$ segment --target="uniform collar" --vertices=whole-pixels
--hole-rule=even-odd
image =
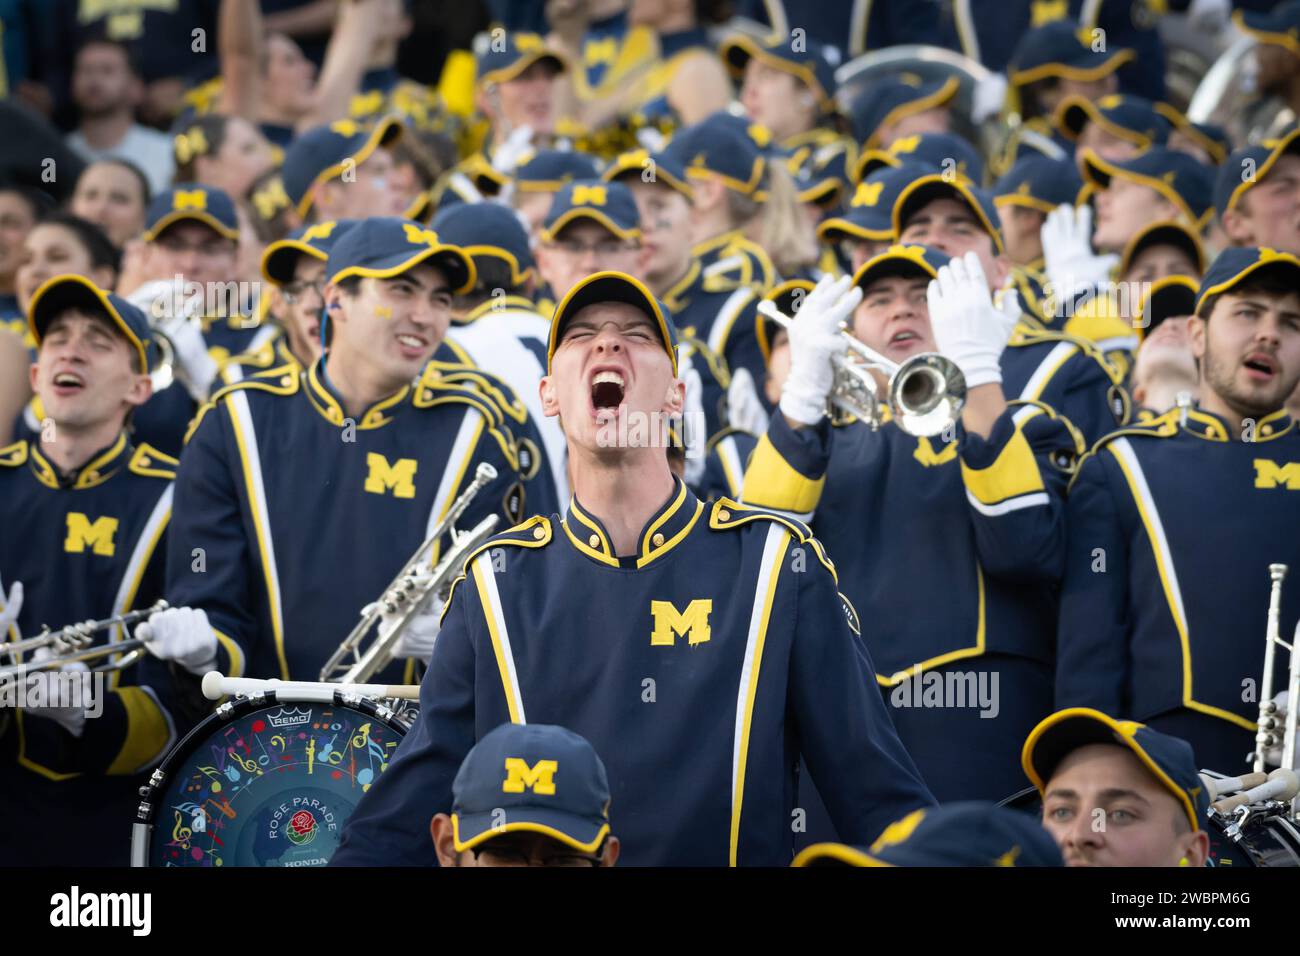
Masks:
[[[640,569],[671,551],[687,534],[703,511],[703,505],[679,478],[674,477],[674,487],[663,506],[648,520],[638,537],[637,555],[620,558],[614,554],[610,538],[599,519],[582,507],[574,496],[561,525],[572,545],[588,557],[608,566]]]
[[[507,295],[503,296],[494,296],[472,309],[454,323],[460,325],[466,325],[491,312],[508,308],[525,310],[529,312],[536,312],[536,305],[532,300],[526,297],[517,295]]]
[[[1187,408],[1185,421],[1180,409],[1174,408],[1169,414],[1178,421],[1181,429],[1206,440],[1227,442],[1236,437],[1231,434],[1228,424],[1219,416],[1200,408]],[[1284,408],[1263,417],[1256,422],[1252,442],[1259,443],[1270,441],[1292,432],[1294,428],[1294,423]]]
[[[685,295],[696,283],[702,270],[699,259],[693,256],[685,274],[677,281],[660,297],[662,302],[674,313],[681,311],[686,305]]]
[[[34,475],[43,485],[55,489],[69,489],[80,490],[94,487],[107,481],[129,463],[132,447],[127,440],[125,432],[121,432],[111,444],[95,454],[80,468],[63,473],[41,453],[38,441],[31,441],[29,449],[28,464]]]
[[[698,258],[703,258],[714,252],[720,252],[723,248],[743,237],[740,229],[733,229],[705,240],[692,247],[692,254]]]
[[[305,378],[307,386],[305,390],[312,405],[331,424],[342,427],[349,418],[337,393],[327,381],[323,366],[324,357],[316,361],[306,373]],[[393,420],[389,411],[405,399],[412,390],[409,382],[393,394],[372,405],[355,422],[355,427],[362,429],[379,428]]]

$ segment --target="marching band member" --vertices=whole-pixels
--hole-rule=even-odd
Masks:
[[[347,823],[333,863],[401,865],[433,862],[433,852],[420,837],[427,810],[451,807],[453,776],[468,750],[503,721],[556,723],[586,737],[608,762],[624,862],[634,865],[782,865],[790,861],[795,759],[802,754],[842,835],[869,843],[890,820],[932,802],[869,682],[871,664],[857,634],[857,618],[838,595],[834,570],[803,524],[723,500],[707,508],[671,473],[662,443],[634,438],[630,420],[668,421],[682,412],[684,385],[678,377],[675,336],[666,310],[640,282],[619,273],[598,273],[573,288],[555,311],[549,348],[550,368],[540,387],[547,414],[560,416],[569,446],[574,495],[564,516],[536,517],[487,543],[470,559],[444,610],[442,631],[421,694],[421,718]],[[837,322],[852,306],[823,300],[823,323]],[[688,746],[692,753],[690,775],[664,774]],[[534,764],[518,785],[538,789],[544,768]],[[626,429],[627,441],[611,441],[610,431]],[[689,668],[674,658],[690,653]]]
[[[1022,757],[1023,769],[1042,797],[1042,825],[1059,845],[1066,866],[1136,867],[1205,866],[1210,840],[1201,825],[1210,804],[1189,743],[1132,720],[1120,721],[1094,709],[1079,707],[1059,711],[1044,719],[1026,738]]]
[[[0,598],[29,638],[45,623],[55,628],[78,621],[107,618],[153,604],[163,594],[163,544],[171,514],[175,460],[129,437],[128,420],[149,398],[152,336],[144,313],[80,276],[50,278],[32,297],[29,317],[38,352],[29,374],[46,416],[38,436],[0,449],[0,578],[10,590]],[[74,663],[45,675],[80,681],[80,692],[48,696],[20,708],[3,737],[0,800],[0,864],[125,865],[127,845],[115,836],[130,813],[142,771],[162,756],[176,736],[154,687],[144,685],[135,667],[112,673],[101,686],[92,682],[85,663]],[[216,654],[187,655],[172,641],[151,648],[185,666],[217,665]],[[113,642],[127,637],[118,626],[102,636]],[[183,617],[189,609],[178,608],[162,614]],[[60,825],[75,817],[77,827]]]
[[[1134,319],[1141,340],[1133,361],[1130,386],[1139,421],[1161,415],[1183,401],[1189,404],[1195,401],[1199,388],[1199,375],[1188,330],[1188,319],[1193,314],[1199,285],[1198,280],[1184,275],[1170,275],[1153,282]]]
[[[1213,201],[1214,171],[1184,153],[1156,145],[1131,160],[1113,162],[1085,150],[1082,157],[1083,173],[1086,181],[1098,189],[1095,201],[1097,213],[1092,245],[1100,252],[1119,253],[1144,226],[1154,221],[1177,221],[1198,232],[1207,224]]]
[[[1058,707],[1084,706],[1132,716],[1155,729],[1187,739],[1205,765],[1231,773],[1253,747],[1257,706],[1250,692],[1263,669],[1262,647],[1239,636],[1263,631],[1268,563],[1300,563],[1300,525],[1292,496],[1300,463],[1300,438],[1282,405],[1300,378],[1300,259],[1270,250],[1230,248],[1214,261],[1202,282],[1188,330],[1200,371],[1200,407],[1173,410],[1149,422],[1114,432],[1096,445],[1080,465],[1068,499],[1069,544],[1062,589],[1056,683]],[[1282,632],[1289,633],[1298,615],[1295,594],[1283,599]],[[1233,502],[1230,510],[1206,509],[1206,501]]]
[[[847,208],[842,214],[825,219],[817,228],[818,240],[828,244],[838,244],[853,273],[895,243],[892,216],[893,204],[901,193],[911,182],[930,171],[929,167],[909,162],[897,167],[883,165],[874,169],[859,182]]]
[[[1128,419],[1129,400],[1120,383],[1124,374],[1105,359],[1100,351],[1084,340],[1064,332],[1037,329],[1033,314],[1025,313],[1021,302],[1021,323],[1001,357],[1002,387],[1011,400],[1042,401],[1074,424],[1086,440],[1093,441]],[[918,177],[901,192],[893,207],[893,229],[903,243],[928,245],[952,257],[975,253],[994,293],[1003,286],[1008,269],[1000,232],[994,224],[998,214],[987,192],[936,173]]]
[[[210,646],[223,645],[247,673],[313,680],[364,604],[374,599],[439,520],[481,461],[496,467],[499,477],[478,496],[462,519],[462,529],[493,513],[518,521],[525,506],[513,446],[498,409],[474,390],[446,384],[427,363],[447,332],[452,295],[472,286],[475,272],[468,256],[416,222],[377,216],[352,225],[329,251],[324,294],[329,342],[325,356],[306,370],[290,364],[224,388],[199,412],[178,470],[175,514],[168,558],[168,600],[198,609],[188,626]],[[409,659],[427,655],[438,625],[431,613],[419,613],[403,636],[395,656]]]
[[[585,153],[569,150],[546,149],[526,154],[515,169],[508,195],[509,204],[524,220],[530,237],[535,236],[549,211],[555,195],[564,185],[575,180],[587,180],[601,178],[594,158]],[[444,203],[442,208],[450,208],[450,204]]]
[[[1045,266],[1042,232],[1047,216],[1063,204],[1073,206],[1084,184],[1073,163],[1032,154],[1021,159],[997,181],[990,191],[999,214],[999,225],[1006,247],[1007,257],[1013,265],[1032,274],[1041,274]]]
[[[876,429],[856,419],[825,421],[826,400],[832,384],[831,354],[846,350],[842,334],[819,329],[807,298],[789,332],[790,369],[775,417],[751,458],[744,480],[744,499],[748,504],[790,512],[807,519],[840,566],[846,597],[874,626],[865,634],[880,689],[903,741],[938,799],[1001,799],[1016,789],[1019,779],[1018,753],[1024,735],[1051,707],[1052,620],[1056,608],[1048,590],[1059,577],[1064,550],[1063,491],[1081,446],[1070,426],[1045,404],[1006,401],[999,363],[1016,319],[995,309],[976,254],[952,260],[936,249],[900,244],[867,263],[852,279],[864,293],[850,327],[864,343],[897,363],[919,353],[938,351],[961,367],[969,390],[966,406],[951,436],[914,438],[891,419]],[[922,706],[922,687],[963,681],[970,676],[970,699],[958,706]],[[999,704],[978,705],[974,684],[997,679]]]
[[[850,110],[854,135],[861,150],[888,149],[897,140],[925,133],[948,133],[951,125],[951,106],[960,86],[955,76],[942,82],[926,83],[914,75],[905,73],[896,78],[891,78],[872,84],[855,97]]]
[[[1106,162],[1122,163],[1135,158],[1154,146],[1166,147],[1170,133],[1170,125],[1150,101],[1134,96],[1110,95],[1095,102],[1079,96],[1067,96],[1056,109],[1054,121],[1062,136],[1073,143],[1076,166],[1083,172],[1083,157],[1089,150]]]
[[[399,118],[387,115],[368,127],[352,120],[341,120],[305,131],[294,139],[286,151],[281,171],[281,183],[293,210],[294,225],[343,219],[399,215],[408,201],[395,187],[393,172],[396,165],[390,148],[404,135],[405,127]]]
[[[1269,248],[1300,256],[1300,130],[1286,136],[1275,145],[1248,145],[1234,152],[1218,171],[1214,187],[1214,206],[1224,233],[1232,246]]]
[[[573,286],[594,271],[615,270],[639,276],[644,259],[636,201],[624,185],[593,180],[574,180],[558,191],[539,231],[539,241],[535,250],[538,271],[545,284],[538,296],[539,311],[548,315]]]
[[[429,825],[439,864],[444,867],[542,866],[575,868],[615,866],[620,854],[620,841],[610,830],[610,790],[605,766],[588,741],[565,728],[550,725],[505,723],[484,735],[469,751],[453,779],[451,813],[435,813]]]

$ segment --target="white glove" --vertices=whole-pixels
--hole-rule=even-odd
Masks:
[[[23,604],[23,584],[19,581],[14,581],[11,585],[7,596],[0,588],[0,601],[3,605],[0,609],[0,644],[7,642],[7,635],[10,627],[15,626]],[[20,632],[15,639],[21,639]]]
[[[978,126],[987,119],[998,115],[1005,105],[1008,82],[1006,76],[1001,73],[991,73],[988,77],[975,85],[973,93],[971,114],[973,122]]]
[[[430,660],[433,647],[440,630],[440,612],[433,608],[433,595],[429,595],[409,618],[393,650],[393,657],[401,659],[418,659],[427,665]],[[398,624],[402,614],[401,610],[390,613],[382,611],[378,630],[381,639],[388,636]],[[370,609],[363,609],[364,614]]]
[[[186,670],[196,675],[204,674],[216,665],[217,639],[203,610],[189,607],[176,607],[157,612],[135,629],[135,636],[146,641],[145,648],[159,659],[173,661]]]
[[[1192,0],[1187,9],[1187,18],[1193,28],[1199,32],[1217,33],[1225,27],[1230,19],[1233,6],[1231,0]]]
[[[938,351],[957,364],[964,375],[968,389],[1002,381],[999,359],[1015,326],[1015,320],[993,304],[987,281],[978,257],[974,252],[969,252],[939,269],[937,278],[931,281],[927,289],[930,320]]]
[[[685,442],[689,438],[694,440],[696,427],[706,432],[702,377],[695,363],[696,352],[691,344],[683,343],[679,348],[679,364],[680,376],[685,385],[681,438]],[[703,480],[707,464],[707,455],[700,453],[701,449],[688,446],[684,449],[685,457],[683,478],[688,485],[695,487]]]
[[[1119,257],[1112,254],[1097,255],[1091,247],[1092,225],[1092,209],[1086,205],[1076,207],[1063,203],[1047,216],[1040,233],[1042,242],[1046,272],[1058,303],[1063,303],[1079,292],[1108,283],[1111,269],[1118,263]]]
[[[78,661],[67,664],[59,668],[30,672],[27,676],[26,700],[40,699],[44,702],[39,706],[25,706],[24,711],[32,717],[52,720],[77,739],[84,733],[86,713],[92,692],[92,676],[86,663]],[[33,652],[32,663],[37,664],[54,656],[49,647],[40,647]],[[45,686],[36,689],[37,683]],[[55,675],[70,675],[63,678]]]
[[[173,281],[157,280],[146,284],[126,298],[152,318],[154,327],[170,340],[175,350],[177,363],[183,375],[183,380],[189,394],[200,404],[206,401],[219,369],[209,354],[198,318],[203,308],[202,296],[197,294],[179,303],[176,285]]]
[[[497,171],[511,176],[520,161],[533,148],[532,143],[534,132],[530,126],[525,125],[514,129],[505,140],[493,150],[492,165]]]
[[[833,356],[844,353],[846,348],[841,329],[862,299],[862,290],[852,284],[852,277],[844,276],[837,280],[825,275],[806,297],[788,332],[791,367],[783,389],[779,405],[782,413],[792,420],[807,425],[816,425],[826,413],[826,402],[834,381]]]

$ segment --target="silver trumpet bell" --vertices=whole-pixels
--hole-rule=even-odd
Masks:
[[[890,360],[842,330],[846,345],[845,354],[834,356],[835,377],[828,399],[830,405],[879,429],[886,406],[892,418],[905,433],[917,437],[930,437],[940,434],[956,422],[965,403],[966,385],[963,374],[954,362],[937,353],[922,353],[899,363]],[[759,312],[789,331],[792,321],[769,300],[758,303]],[[874,372],[879,372],[888,378],[883,395]]]

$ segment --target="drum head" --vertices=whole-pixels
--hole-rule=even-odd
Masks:
[[[1290,822],[1281,817],[1262,817],[1246,825],[1239,841],[1234,841],[1225,832],[1225,827],[1232,819],[1213,812],[1208,818],[1206,829],[1211,839],[1207,865],[1223,867],[1300,867],[1300,834]]]
[[[197,726],[165,759],[153,776],[137,815],[132,852],[134,866],[321,866],[327,863],[358,800],[386,768],[408,725],[391,711],[372,700],[336,697],[331,704],[266,695],[227,703]]]

